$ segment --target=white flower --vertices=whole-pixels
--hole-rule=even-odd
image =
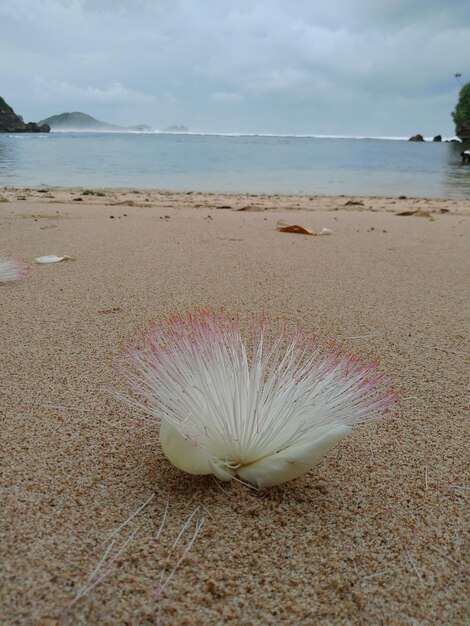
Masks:
[[[322,349],[314,339],[306,339],[300,329],[289,339],[283,329],[273,331],[264,320],[254,326],[250,343],[243,340],[238,319],[209,312],[198,312],[187,317],[175,317],[162,326],[154,324],[143,334],[141,347],[130,347],[126,353],[126,366],[118,368],[142,399],[139,403],[153,419],[160,420],[160,441],[165,455],[178,468],[192,474],[213,474],[223,480],[238,478],[262,488],[281,484],[310,470],[334,445],[351,432],[351,427],[381,414],[393,400],[393,395],[385,389],[375,364],[364,365],[359,359],[335,349]],[[135,400],[126,399],[135,406]]]
[[[28,273],[29,269],[29,265],[22,261],[13,257],[10,257],[0,253],[0,283],[3,282],[18,281],[25,277]]]

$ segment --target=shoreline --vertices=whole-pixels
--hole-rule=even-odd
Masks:
[[[464,215],[470,215],[470,199],[422,197],[418,196],[390,195],[376,196],[345,194],[336,195],[257,193],[185,191],[174,191],[162,189],[140,189],[125,187],[62,187],[47,186],[26,187],[2,186],[0,190],[0,202],[39,202],[43,204],[78,202],[94,205],[122,205],[158,208],[162,203],[175,202],[177,207],[190,206],[194,208],[220,209],[224,208],[236,211],[274,210],[288,207],[308,211],[322,210],[326,211],[347,210],[398,213],[407,209],[412,210],[420,208],[435,213],[446,213]],[[224,204],[224,200],[231,201],[232,205]],[[197,197],[198,205],[191,201]],[[407,203],[418,206],[407,207]]]

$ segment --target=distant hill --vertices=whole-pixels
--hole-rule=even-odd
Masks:
[[[89,115],[81,112],[72,112],[51,116],[39,122],[40,125],[44,124],[48,124],[52,130],[71,131],[93,131],[97,132],[128,131],[151,131],[152,127],[145,125],[141,125],[124,127],[100,121]]]

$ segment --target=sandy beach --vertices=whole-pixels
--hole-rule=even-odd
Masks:
[[[43,254],[69,255],[73,260],[42,266],[33,263],[29,280],[0,286],[1,398],[0,623],[35,625],[276,625],[363,624],[463,625],[468,623],[469,543],[468,312],[470,200],[202,194],[149,191],[61,189],[36,190],[0,189],[0,250],[30,261]],[[248,322],[252,315],[286,318],[355,353],[378,359],[400,396],[398,415],[363,426],[331,451],[314,470],[290,483],[265,491],[181,473],[162,456],[156,427],[131,414],[110,392],[126,390],[111,366],[128,342],[153,319],[190,311],[197,307],[222,308]],[[278,220],[314,229],[332,229],[330,237],[277,232]],[[188,555],[179,565],[159,596],[155,592],[178,563],[200,520],[203,524]],[[93,572],[102,558],[118,554],[103,581]],[[172,545],[193,511],[194,515],[173,551]],[[148,500],[147,504],[125,527],[119,527]],[[81,588],[100,582],[78,600]]]

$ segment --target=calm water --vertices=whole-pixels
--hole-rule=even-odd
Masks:
[[[372,195],[397,195],[470,198],[470,166],[462,166],[459,155],[462,145],[447,143],[411,143],[404,141],[373,139],[344,139],[297,137],[229,136],[105,133],[51,133],[47,135],[16,135],[0,134],[0,185],[22,187],[57,186],[153,188],[183,190],[231,192]]]

